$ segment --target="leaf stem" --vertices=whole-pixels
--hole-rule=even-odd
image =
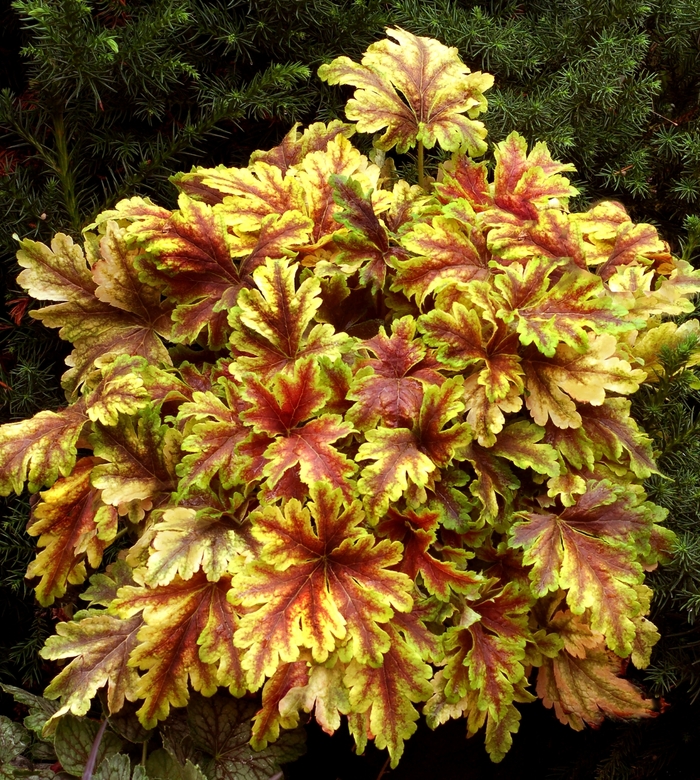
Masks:
[[[378,775],[376,780],[381,780],[381,779],[385,774],[387,770],[389,764],[390,758],[390,756],[387,756],[385,761]]]
[[[107,719],[105,718],[100,727],[96,735],[86,764],[82,776],[82,780],[92,780],[94,770],[100,745],[107,725]]]
[[[141,765],[145,767],[147,759],[148,753],[148,738],[142,744],[142,750]]]
[[[128,527],[124,527],[119,531],[111,541],[112,541],[112,543],[123,537],[129,531]]]
[[[422,142],[418,140],[417,151],[418,182],[425,191],[424,160],[424,147]]]

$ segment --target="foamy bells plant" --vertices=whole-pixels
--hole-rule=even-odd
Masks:
[[[295,126],[276,149],[255,153],[248,168],[195,169],[175,177],[180,207],[172,212],[138,196],[121,202],[86,230],[82,247],[59,233],[50,246],[23,240],[19,283],[36,299],[52,303],[31,313],[74,345],[63,380],[68,406],[0,428],[1,492],[42,490],[28,526],[41,550],[28,571],[42,605],[73,598],[90,574],[85,608],[57,627],[41,655],[66,664],[45,692],[61,704],[47,728],[65,713],[84,715],[104,685],[110,713],[138,700],[142,726],[151,728],[197,691],[209,696],[222,687],[237,697],[262,689],[262,705],[253,722],[252,744],[260,749],[310,715],[330,734],[346,719],[360,752],[371,738],[397,762],[422,710],[431,727],[462,716],[471,735],[485,725],[486,748],[496,762],[508,751],[521,717],[517,705],[538,697],[576,730],[613,717],[650,717],[656,705],[621,674],[629,660],[643,668],[659,635],[646,617],[651,596],[643,575],[666,556],[673,536],[661,526],[665,512],[646,500],[640,482],[656,471],[650,442],[631,417],[629,395],[658,374],[658,348],[699,330],[694,320],[679,327],[661,318],[691,311],[700,273],[672,256],[651,225],[633,224],[621,204],[603,201],[584,213],[569,213],[566,202],[576,191],[545,147],[513,134],[493,148],[493,166],[473,159],[487,150],[480,114],[492,77],[469,71],[450,47],[391,29],[358,64],[342,58],[320,68],[322,79],[357,86],[346,123],[313,124],[301,134]],[[393,180],[349,141],[357,130],[376,133],[379,150],[443,147],[454,152],[429,188]],[[102,555],[117,540],[128,547],[102,572]]]

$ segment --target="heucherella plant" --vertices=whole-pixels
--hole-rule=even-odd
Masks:
[[[658,344],[699,328],[695,321],[677,328],[663,317],[691,311],[700,273],[672,256],[652,225],[634,225],[620,203],[602,201],[584,213],[569,213],[566,202],[576,191],[545,147],[513,134],[494,148],[494,168],[469,156],[484,153],[484,128],[474,117],[485,108],[490,76],[469,72],[452,49],[401,30],[389,30],[390,39],[372,45],[360,66],[343,58],[321,68],[322,78],[359,87],[347,110],[355,126],[337,121],[291,130],[278,148],[254,154],[248,168],[197,169],[175,177],[180,206],[172,212],[138,196],[121,202],[86,229],[83,246],[60,234],[50,246],[23,240],[19,281],[32,297],[52,304],[32,313],[74,345],[63,381],[69,405],[0,428],[0,490],[42,490],[28,526],[41,549],[29,572],[42,605],[72,597],[91,573],[86,608],[59,626],[42,651],[45,659],[67,662],[44,694],[60,704],[48,726],[67,713],[83,716],[104,686],[110,713],[138,701],[140,723],[151,729],[197,692],[207,697],[224,687],[235,697],[263,689],[251,739],[261,749],[310,712],[325,731],[333,733],[345,715],[360,752],[370,738],[397,763],[422,709],[430,726],[464,716],[469,735],[485,726],[486,748],[496,762],[508,751],[521,716],[516,705],[538,697],[576,730],[612,717],[646,717],[656,705],[621,675],[628,660],[643,668],[659,635],[647,618],[651,595],[643,575],[667,555],[672,536],[661,526],[665,512],[646,500],[640,482],[656,471],[650,442],[631,417],[629,396],[658,371]],[[355,131],[384,131],[375,144],[384,151],[439,144],[454,153],[428,189],[392,179],[349,141]],[[99,568],[106,548],[121,545],[117,563]]]

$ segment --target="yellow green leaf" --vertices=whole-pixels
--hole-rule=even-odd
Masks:
[[[88,418],[85,413],[85,405],[82,400],[58,412],[42,411],[30,419],[0,426],[0,495],[8,495],[11,491],[22,493],[26,480],[29,491],[35,492],[43,486],[51,485],[60,475],[69,476],[76,461],[78,439]]]
[[[489,74],[471,71],[461,62],[456,48],[448,48],[434,39],[419,37],[399,28],[386,30],[392,40],[385,39],[369,46],[360,64],[354,63],[345,56],[319,68],[319,77],[331,84],[350,84],[357,87],[354,97],[347,103],[346,112],[349,119],[357,122],[357,131],[372,133],[385,129],[385,133],[375,142],[380,149],[388,150],[396,146],[398,152],[405,152],[417,142],[422,142],[427,149],[437,144],[448,150],[466,149],[475,157],[486,150],[485,137],[486,131],[482,123],[474,120],[488,106],[483,94],[494,82]]]
[[[231,686],[233,691],[242,691],[245,687],[232,640],[237,621],[234,611],[226,599],[231,580],[227,576],[214,583],[208,581],[204,572],[200,571],[185,582],[177,576],[170,584],[152,588],[126,586],[120,590],[111,610],[125,621],[142,612],[144,624],[138,635],[138,645],[130,656],[130,666],[144,669],[147,673],[140,678],[137,694],[144,701],[137,715],[145,728],[151,728],[169,714],[171,706],[184,707],[189,699],[188,681],[194,690],[210,697],[220,685]]]
[[[296,288],[295,277],[298,267],[283,259],[271,260],[257,269],[253,275],[257,289],[243,289],[239,295],[236,308],[228,315],[234,330],[232,343],[238,354],[233,373],[249,372],[265,378],[290,369],[297,360],[310,357],[317,358],[324,356],[334,360],[341,355],[350,340],[346,334],[335,333],[333,327],[327,323],[314,325],[309,332],[309,326],[322,302],[320,295],[320,281],[315,277],[308,277]]]
[[[114,508],[106,505],[101,501],[100,492],[91,486],[90,480],[92,469],[100,461],[96,458],[83,458],[78,461],[70,476],[59,479],[49,490],[41,493],[41,500],[33,509],[27,532],[33,536],[39,536],[38,547],[44,548],[30,565],[27,572],[27,578],[42,577],[36,588],[36,597],[43,606],[47,606],[65,594],[68,585],[80,585],[86,579],[86,562],[94,569],[98,567],[102,559],[103,552],[116,535],[118,518]]]
[[[121,709],[125,701],[136,701],[139,681],[138,673],[129,663],[130,656],[137,645],[137,636],[143,624],[141,616],[134,616],[123,620],[102,611],[95,610],[79,621],[59,623],[56,628],[56,634],[48,639],[40,654],[44,658],[50,660],[72,659],[51,682],[44,694],[49,699],[60,698],[61,706],[55,717],[69,711],[78,716],[86,714],[97,691],[106,684],[109,711],[114,714]]]
[[[283,512],[275,506],[267,506],[253,516],[253,535],[265,545],[258,561],[252,563],[235,578],[231,599],[248,608],[235,639],[236,645],[245,649],[244,666],[249,671],[251,687],[258,688],[266,676],[272,676],[281,664],[296,661],[302,648],[309,648],[315,662],[324,663],[335,649],[348,646],[347,653],[363,663],[378,663],[391,644],[383,625],[391,618],[394,609],[407,612],[411,607],[410,581],[405,575],[389,569],[401,558],[401,544],[377,539],[359,526],[365,518],[357,500],[342,512],[343,501],[341,491],[333,491],[323,482],[310,489],[313,501],[307,509],[294,499],[287,502]]]

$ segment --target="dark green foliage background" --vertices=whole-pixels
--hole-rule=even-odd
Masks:
[[[18,0],[0,10],[0,281],[8,304],[0,306],[0,383],[0,423],[61,406],[60,376],[67,345],[21,312],[23,292],[16,284],[15,235],[47,241],[59,230],[75,235],[98,213],[126,195],[149,195],[166,206],[174,203],[168,176],[193,165],[246,165],[251,150],[273,146],[296,120],[305,123],[339,117],[350,91],[327,87],[314,76],[318,65],[342,54],[358,59],[364,49],[394,25],[457,47],[468,66],[495,74],[485,121],[494,143],[516,128],[531,141],[546,140],[556,156],[576,164],[575,182],[582,194],[571,207],[582,208],[600,198],[620,199],[636,221],[654,222],[674,248],[692,259],[700,239],[700,139],[700,7],[697,0],[491,0],[149,0]],[[594,750],[585,736],[588,771],[561,768],[561,777],[652,778],[663,762],[678,769],[685,759],[679,740],[700,734],[698,708],[690,705],[700,691],[700,393],[680,354],[666,355],[674,381],[637,395],[637,417],[655,438],[665,478],[653,478],[648,485],[652,499],[671,509],[669,524],[680,534],[676,562],[650,575],[657,593],[654,616],[664,635],[649,670],[639,678],[671,700],[678,715],[635,726],[605,727]],[[25,535],[28,499],[1,499],[0,556],[0,678],[38,688],[46,675],[36,654],[58,613],[37,608],[22,575],[36,542]]]

